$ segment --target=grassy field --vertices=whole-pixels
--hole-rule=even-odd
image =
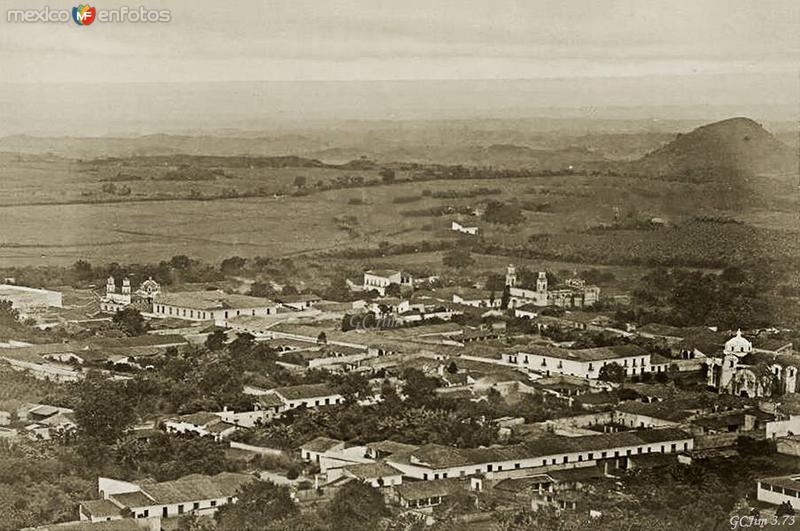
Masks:
[[[462,216],[465,223],[477,223],[485,240],[508,247],[529,246],[530,235],[557,235],[578,247],[591,245],[590,264],[614,238],[583,233],[586,229],[613,222],[615,218],[640,220],[658,216],[672,223],[697,215],[747,217],[750,222],[770,227],[786,225],[791,214],[771,210],[743,211],[733,196],[711,193],[703,185],[603,176],[556,176],[498,179],[445,180],[317,191],[302,196],[286,195],[201,201],[185,199],[189,190],[199,189],[208,196],[229,188],[244,192],[260,188],[284,192],[294,190],[294,180],[299,174],[307,177],[307,187],[354,175],[375,180],[375,170],[345,170],[326,168],[221,168],[223,176],[211,181],[183,182],[161,180],[170,168],[96,165],[55,158],[26,161],[5,158],[0,165],[0,266],[66,264],[82,259],[94,262],[154,262],[182,253],[213,262],[232,256],[294,256],[313,251],[376,245],[381,242],[406,243],[455,237],[447,228],[456,215],[433,215],[435,209],[465,210],[482,206],[488,199],[517,203],[524,208],[525,222],[514,227],[486,224],[476,217]],[[114,183],[131,187],[131,195],[122,197],[100,191],[108,178],[121,173],[140,176],[143,180]],[[488,188],[501,192],[473,197],[439,198],[432,196]]]

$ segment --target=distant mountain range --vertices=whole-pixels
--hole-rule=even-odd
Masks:
[[[664,132],[662,123],[652,129],[646,122],[628,123],[625,131],[599,130],[595,126],[581,130],[578,123],[567,129],[541,130],[543,125],[535,121],[500,121],[496,120],[409,122],[347,122],[338,128],[318,129],[283,134],[153,135],[134,137],[35,137],[20,135],[0,138],[0,153],[13,154],[40,155],[49,154],[76,159],[143,157],[153,160],[163,156],[162,164],[197,163],[207,167],[248,165],[282,167],[299,167],[341,165],[353,170],[364,169],[365,160],[381,164],[397,162],[553,170],[563,170],[570,167],[592,171],[607,171],[680,181],[737,182],[753,176],[770,176],[788,184],[797,174],[796,145],[788,146],[752,119],[737,117],[705,125],[683,134]],[[698,124],[673,123],[674,130],[687,129]],[[567,121],[549,124],[566,126]]]

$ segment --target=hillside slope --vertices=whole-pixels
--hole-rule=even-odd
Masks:
[[[631,165],[635,172],[657,176],[667,176],[689,180],[724,180],[763,175],[795,174],[797,166],[795,155],[789,147],[778,140],[758,123],[748,118],[737,117],[706,125],[685,134],[680,134],[675,140],[645,156]]]

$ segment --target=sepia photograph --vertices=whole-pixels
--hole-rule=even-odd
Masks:
[[[795,0],[105,0],[96,4],[45,0],[0,0],[0,531],[673,531],[800,530],[800,241],[800,2]]]

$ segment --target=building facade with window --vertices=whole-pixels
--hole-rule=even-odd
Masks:
[[[166,318],[174,318],[192,321],[213,321],[216,325],[225,326],[228,319],[240,316],[266,316],[275,315],[278,310],[278,305],[266,299],[236,294],[228,294],[218,290],[210,291],[163,293],[156,296],[153,302],[153,312],[156,316]]]
[[[655,367],[651,364],[651,354],[634,345],[626,345],[572,350],[545,345],[534,344],[524,347],[518,348],[503,355],[504,361],[547,376],[559,374],[591,379],[599,378],[601,368],[610,363],[616,363],[625,369],[626,374],[630,376],[652,372],[657,372]]]

